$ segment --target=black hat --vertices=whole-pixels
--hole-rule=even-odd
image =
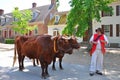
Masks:
[[[103,29],[102,28],[98,28],[97,27],[96,32],[99,31],[103,34],[104,34]]]

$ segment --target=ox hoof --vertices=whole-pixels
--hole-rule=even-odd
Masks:
[[[42,79],[46,79],[46,77],[44,76],[42,76]]]
[[[38,65],[33,65],[35,67]]]
[[[19,71],[23,71],[23,69],[19,69]]]
[[[42,79],[45,79],[51,76],[48,74],[42,74],[41,77],[42,75]]]
[[[25,69],[23,68],[19,68],[19,71],[23,71]]]
[[[64,68],[60,68],[60,70],[64,70]]]
[[[48,74],[46,74],[46,77],[50,77],[50,75]]]
[[[56,69],[54,68],[51,69],[54,71],[56,71]]]

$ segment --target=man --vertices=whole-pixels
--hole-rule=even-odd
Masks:
[[[102,75],[103,61],[103,56],[105,53],[105,46],[108,42],[108,41],[107,37],[103,34],[103,32],[101,28],[97,28],[99,29],[96,29],[96,33],[93,35],[92,36],[90,39],[90,44],[92,45],[92,49],[90,51],[91,58],[90,71],[90,76],[92,76],[96,73],[97,74]]]

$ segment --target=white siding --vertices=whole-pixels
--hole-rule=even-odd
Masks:
[[[93,32],[95,32],[95,29],[99,27],[101,27],[101,25],[108,25],[112,24],[113,26],[113,37],[108,37],[110,43],[120,43],[120,37],[116,37],[116,24],[120,24],[120,16],[116,16],[116,6],[119,5],[120,5],[120,1],[116,2],[115,2],[109,5],[113,7],[113,12],[115,13],[111,16],[101,17],[101,22],[99,23],[95,21],[93,21]]]

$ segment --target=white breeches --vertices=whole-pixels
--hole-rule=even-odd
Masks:
[[[95,50],[93,54],[92,54],[90,68],[91,73],[92,72],[96,72],[96,70],[101,71],[102,73],[103,63],[103,54],[101,50]]]

